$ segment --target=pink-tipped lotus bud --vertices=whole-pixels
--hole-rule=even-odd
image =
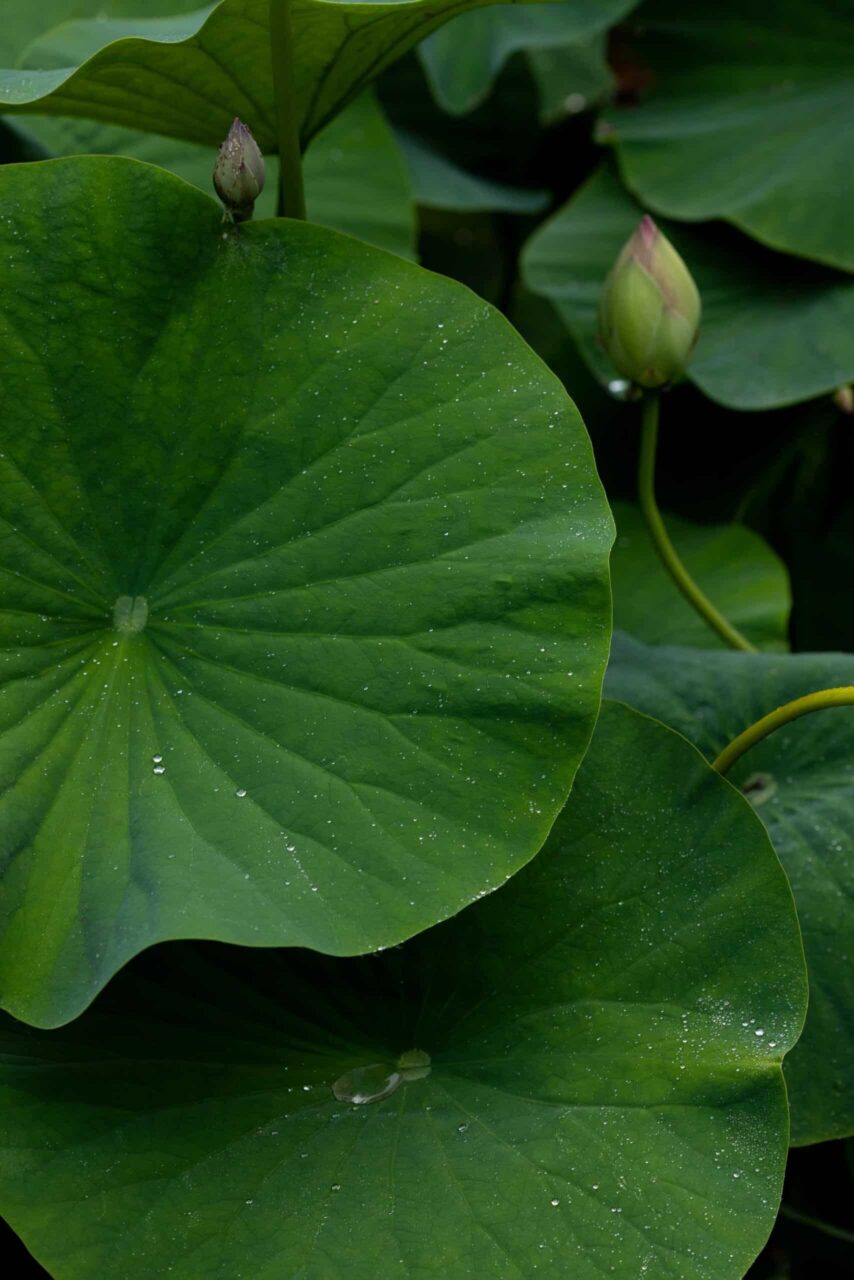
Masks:
[[[213,176],[213,182],[218,195],[235,221],[239,222],[251,218],[255,201],[263,190],[265,179],[265,165],[263,156],[250,130],[236,117],[227,136],[219,150]]]
[[[660,387],[680,375],[687,366],[697,340],[701,313],[700,296],[686,263],[647,214],[624,246],[605,282],[600,304],[600,335],[604,346],[617,370],[634,384],[646,388]]]

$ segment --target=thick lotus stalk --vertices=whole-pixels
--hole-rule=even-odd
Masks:
[[[605,282],[600,304],[600,337],[617,370],[634,384],[644,388],[658,388],[674,380],[686,369],[697,340],[701,313],[701,301],[696,285],[682,258],[647,214],[624,246]]]
[[[219,197],[235,222],[244,221],[252,217],[255,201],[263,190],[265,181],[265,164],[263,156],[249,128],[236,117],[219,151],[213,175],[213,183]]]

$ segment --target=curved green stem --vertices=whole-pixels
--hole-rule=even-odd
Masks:
[[[778,728],[812,712],[834,707],[854,706],[854,687],[844,686],[822,690],[803,696],[783,705],[762,718],[734,739],[718,756],[713,762],[713,768],[724,775],[743,754]]]
[[[792,1208],[783,1203],[780,1208],[780,1216],[803,1225],[808,1226],[829,1236],[854,1244],[854,1233],[818,1219]]]
[[[294,68],[293,43],[290,14],[290,0],[270,0],[269,13],[273,81],[280,172],[279,187],[278,215],[304,219],[306,215],[299,132],[294,91]]]
[[[710,627],[732,648],[755,653],[755,647],[719,612],[690,575],[672,544],[656,502],[654,485],[660,398],[657,392],[649,393],[644,402],[638,478],[639,501],[654,545],[665,568],[682,594]]]

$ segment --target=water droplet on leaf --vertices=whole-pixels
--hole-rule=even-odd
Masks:
[[[399,1071],[390,1070],[387,1064],[375,1063],[362,1067],[358,1067],[346,1072],[335,1081],[332,1087],[334,1096],[340,1101],[347,1101],[359,1106],[382,1100],[396,1091],[403,1078]]]

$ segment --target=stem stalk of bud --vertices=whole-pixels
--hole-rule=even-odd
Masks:
[[[651,392],[644,398],[638,479],[639,501],[654,545],[665,568],[682,594],[710,627],[732,648],[755,653],[755,648],[716,608],[693,579],[679,557],[669,537],[656,501],[654,485],[659,417],[660,397],[657,392]]]
[[[294,90],[294,64],[290,6],[290,0],[270,0],[269,11],[273,79],[280,172],[278,215],[302,219],[306,218],[306,212],[301,159],[301,151]]]
[[[834,707],[854,706],[854,687],[836,687],[818,691],[794,700],[781,706],[759,720],[734,739],[718,756],[713,763],[713,768],[722,774],[726,773],[744,753],[778,728],[812,712]]]

